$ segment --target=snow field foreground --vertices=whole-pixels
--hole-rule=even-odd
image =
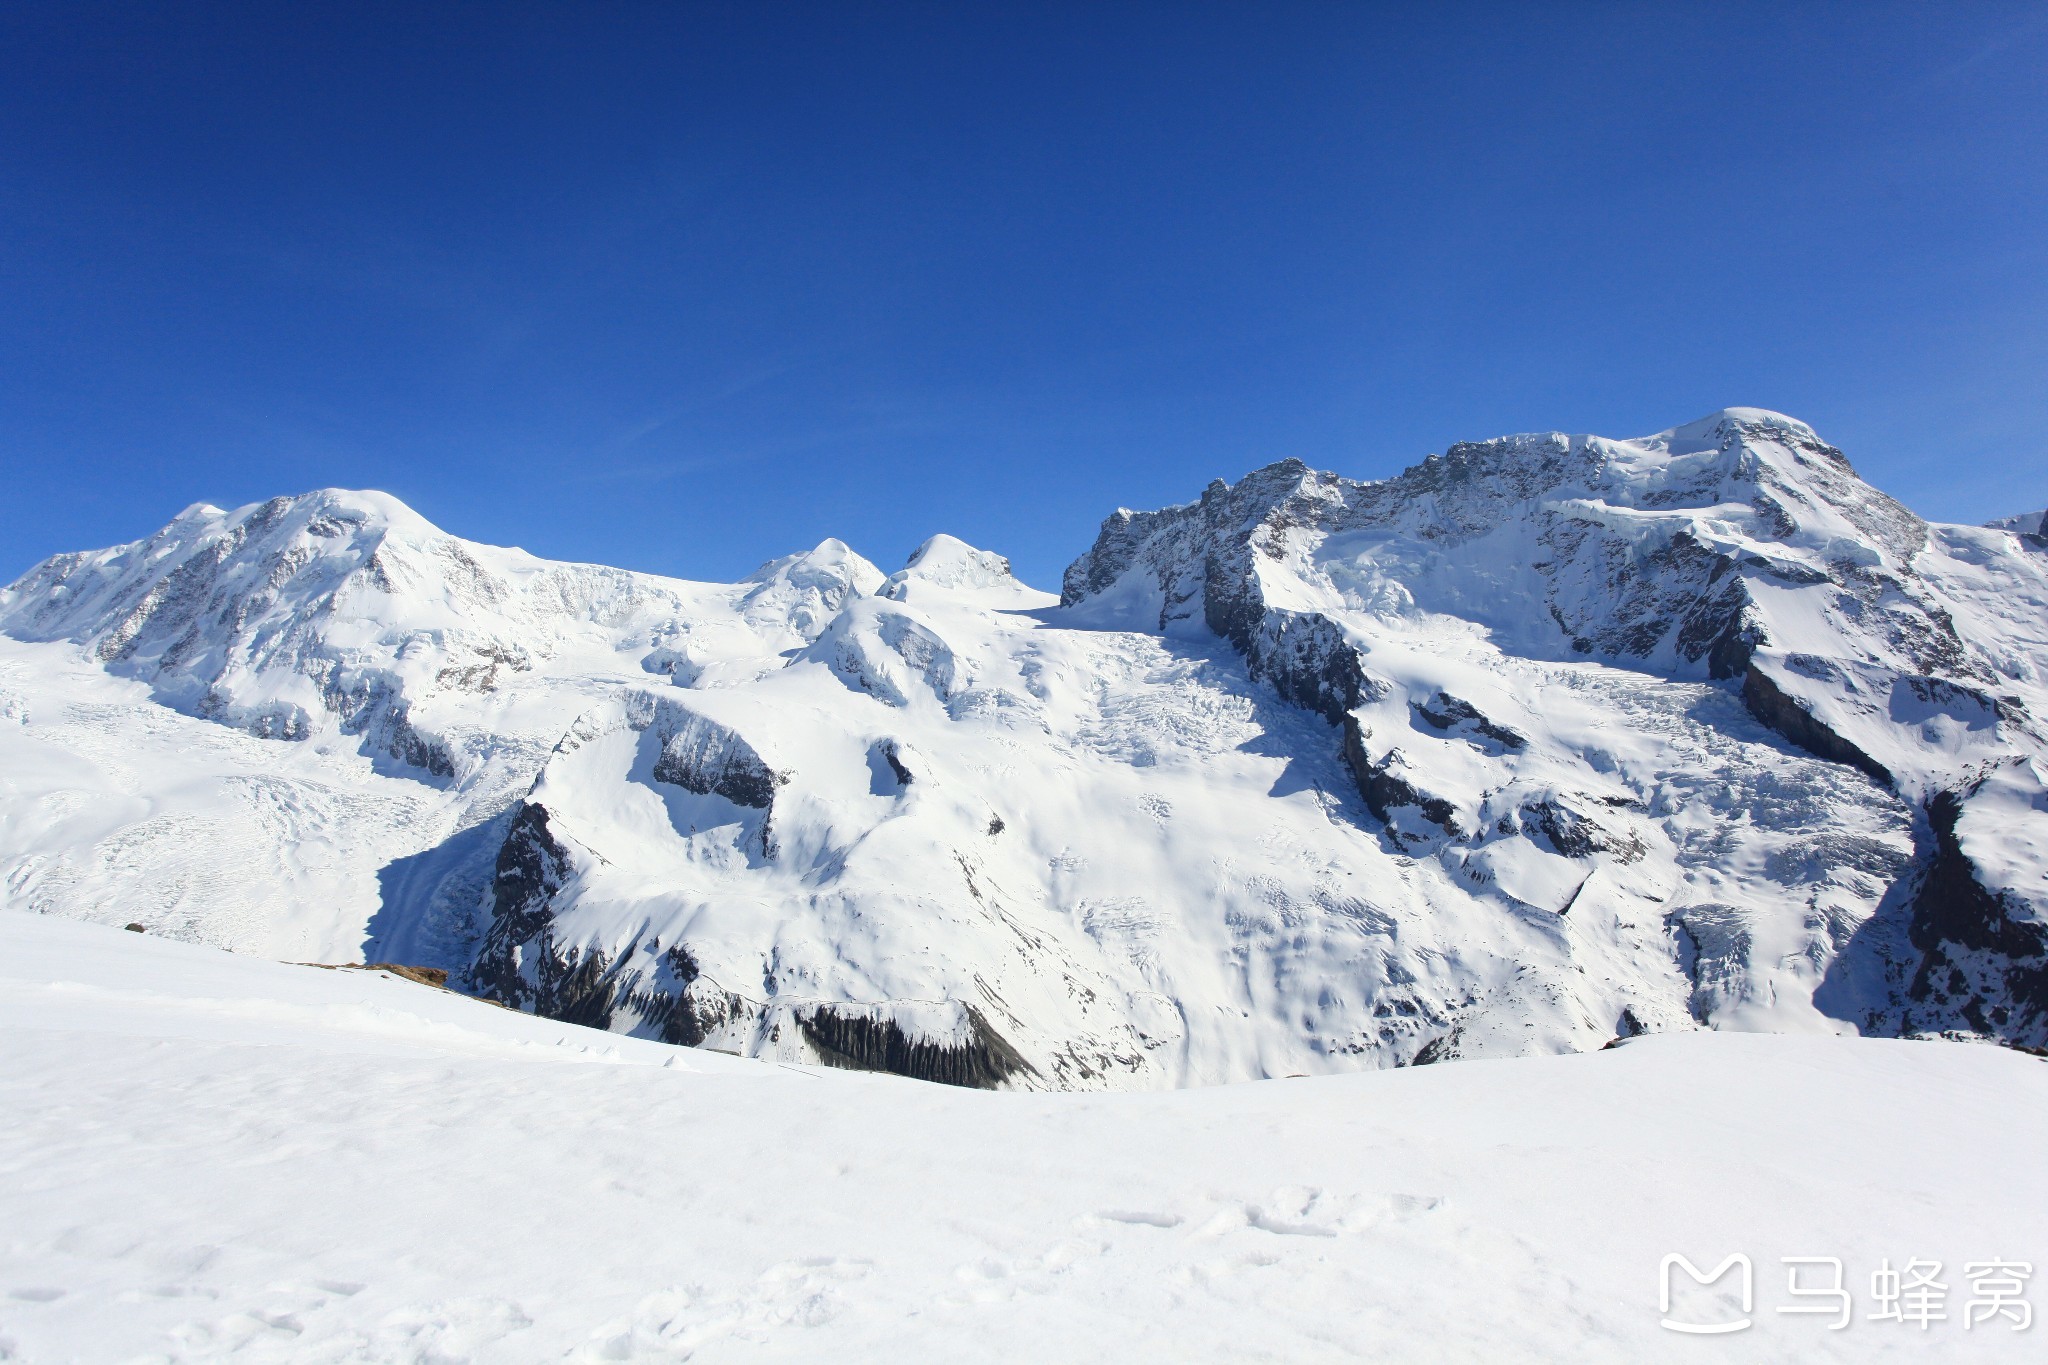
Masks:
[[[1611,1051],[1135,1095],[991,1093],[728,1058],[538,1019],[386,977],[294,967],[55,918],[0,911],[0,1358],[12,1361],[1088,1361],[1805,1361],[2038,1359],[2043,1330],[1962,1324],[1964,1262],[2000,1257],[2048,1264],[2048,1178],[2036,1151],[2048,1123],[2048,1064],[1994,1047],[1705,1031],[1642,1039]],[[1755,1325],[1734,1337],[1682,1337],[1659,1328],[1657,1266],[1672,1251],[1706,1267],[1741,1251],[1756,1265]],[[1867,1320],[1869,1273],[1913,1257],[1945,1263],[1950,1317],[1926,1330]],[[1788,1316],[1784,1256],[1841,1257],[1857,1320],[1836,1333],[1819,1317]]]

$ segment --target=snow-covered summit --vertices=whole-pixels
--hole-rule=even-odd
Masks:
[[[878,590],[879,595],[899,601],[911,601],[914,594],[938,593],[947,595],[976,594],[988,600],[1039,595],[1014,579],[1008,558],[976,548],[951,535],[939,534],[924,541],[911,555],[904,568],[893,575]]]
[[[743,598],[743,614],[750,623],[763,626],[786,625],[807,640],[814,640],[838,611],[854,598],[876,592],[884,581],[881,571],[838,538],[828,538],[813,549],[768,562],[746,579],[750,586]]]
[[[1974,543],[1932,543],[1928,524],[1860,480],[1842,454],[1793,419],[1737,407],[1651,437],[1625,441],[1551,433],[1456,445],[1389,480],[1362,484],[1282,461],[1233,485],[1213,484],[1200,503],[1153,513],[1119,512],[1105,522],[1095,547],[1068,570],[1064,601],[1143,599],[1163,630],[1195,616],[1274,673],[1277,639],[1297,618],[1358,611],[1379,618],[1447,613],[1477,622],[1508,647],[1535,655],[1617,657],[1680,676],[1745,677],[1752,691],[1774,687],[1837,733],[1839,753],[1857,745],[1871,771],[1919,784],[1921,760],[1873,753],[1891,742],[1890,718],[1862,699],[1895,675],[1969,689],[1972,707],[1993,709],[1994,668],[1964,648],[1944,596],[1958,590],[1983,598],[1982,578],[2010,572],[2030,594],[2040,574],[2030,563],[1981,563]],[[1787,654],[1831,659],[1838,687],[1813,688],[1812,669],[1783,664]]]
[[[1987,523],[1990,528],[2011,531],[2024,535],[2048,538],[2048,511],[2034,511],[1998,519]]]
[[[2047,556],[2007,531],[1928,524],[1860,479],[1843,454],[1793,418],[1740,408],[1630,441],[1550,432],[1455,445],[1388,479],[1361,483],[1287,459],[1159,511],[1117,511],[1051,597],[1017,581],[1001,556],[937,535],[888,577],[836,539],[722,585],[548,561],[447,536],[381,494],[319,493],[226,512],[196,507],[144,542],[49,560],[0,595],[0,758],[37,814],[0,827],[0,873],[12,902],[292,955],[353,937],[369,956],[447,966],[466,987],[537,1012],[678,1042],[980,1084],[1059,1088],[1150,1087],[1599,1046],[1618,1035],[1708,1027],[1896,1033],[1948,1030],[2048,1044]]]
[[[1932,527],[1858,478],[1846,458],[1802,423],[1757,409],[1730,409],[1651,437],[1625,441],[1552,433],[1457,445],[1388,480],[1360,484],[1286,461],[1206,492],[1200,502],[1153,513],[1117,512],[1066,576],[1065,602],[1083,611],[1098,600],[1169,632],[1197,622],[1231,642],[1255,675],[1343,730],[1345,755],[1368,802],[1403,842],[1462,863],[1528,816],[1526,790],[1544,792],[1553,847],[1650,847],[1650,836],[1614,814],[1645,799],[1613,789],[1616,754],[1558,726],[1582,684],[1558,666],[1584,658],[1667,679],[1730,679],[1750,717],[1794,747],[1863,773],[1919,810],[1921,857],[1938,860],[1944,834],[1990,774],[2040,792],[2041,708],[2048,698],[2048,577],[2039,561],[1965,527]],[[1956,974],[1952,991],[1924,967],[1910,973],[1917,996],[1964,1008],[1987,992],[2017,999],[2033,1029],[2048,1021],[2048,995],[2033,983],[2048,944],[2048,863],[2031,853],[2011,876],[1981,865],[1953,885],[1993,927],[1965,931],[1931,908],[1898,932],[1914,943],[1869,972],[1900,972],[1899,957],[1966,958],[1994,940],[2015,946],[2018,964]],[[1723,925],[1694,935],[1695,953],[1733,924],[1742,955],[1754,952],[1754,916],[1679,910]]]

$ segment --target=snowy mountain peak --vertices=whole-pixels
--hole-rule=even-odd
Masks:
[[[1739,406],[1724,408],[1694,421],[1642,439],[1642,443],[1660,443],[1668,446],[1682,443],[1719,444],[1730,431],[1760,430],[1773,431],[1799,441],[1818,442],[1820,438],[1810,425],[1791,416],[1766,409]]]
[[[827,537],[810,550],[798,552],[769,561],[747,576],[745,582],[766,582],[781,579],[833,577],[854,585],[861,592],[869,592],[882,581],[883,575],[878,568],[839,538]]]
[[[1759,409],[1731,409],[1633,441],[1549,432],[1454,445],[1391,478],[1364,483],[1284,459],[1159,511],[1118,510],[1064,576],[1062,605],[1016,581],[1003,557],[939,535],[889,577],[835,539],[723,585],[551,562],[446,536],[383,495],[329,491],[233,510],[194,508],[145,542],[47,560],[0,598],[0,750],[32,813],[0,820],[0,887],[32,907],[94,916],[159,895],[169,906],[131,916],[225,942],[295,943],[310,923],[380,959],[425,963],[516,1006],[677,1042],[992,1086],[1153,1086],[1599,1046],[1617,1035],[1696,1028],[1965,1032],[2048,1045],[2048,559],[2001,530],[1929,525],[1870,487],[1806,425]]]
[[[877,567],[837,538],[828,538],[813,549],[768,562],[745,580],[751,586],[742,599],[743,616],[758,628],[788,627],[806,642],[815,640],[835,615],[852,599],[876,592],[885,579]]]
[[[932,536],[917,547],[902,570],[890,576],[877,595],[906,602],[913,592],[926,592],[1012,595],[1031,592],[1014,579],[1008,558],[976,548],[955,537],[944,533]]]

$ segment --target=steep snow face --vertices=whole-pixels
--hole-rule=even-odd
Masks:
[[[1541,434],[1458,447],[1372,485],[1282,462],[1176,509],[1113,515],[1055,599],[1016,581],[1002,557],[938,535],[889,577],[833,539],[731,585],[685,583],[459,542],[380,494],[319,493],[228,513],[194,508],[148,542],[45,563],[0,596],[19,702],[18,740],[42,792],[62,788],[86,820],[0,822],[0,872],[21,904],[274,952],[421,961],[520,1008],[673,1042],[975,1084],[1038,1088],[1157,1087],[1597,1047],[1616,1036],[1708,1026],[1787,1031],[1968,1032],[2048,1043],[2048,890],[2039,709],[2048,668],[2048,559],[2014,532],[1929,525],[1859,481],[1841,454],[1792,418],[1739,408],[1639,441]],[[280,888],[273,923],[259,933],[230,872],[165,905],[130,894],[163,867],[206,864],[199,825],[146,839],[147,807],[197,801],[229,846],[302,848],[297,881],[255,863],[242,882]],[[274,800],[252,815],[233,786],[183,790],[173,732],[207,720],[276,755]],[[28,693],[67,669],[123,691],[124,707],[60,709]],[[301,797],[347,770],[345,802]]]

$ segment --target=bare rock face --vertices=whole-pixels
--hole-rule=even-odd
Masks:
[[[998,1033],[976,1007],[962,1003],[950,1028],[906,1027],[889,1006],[818,1005],[797,1011],[797,1026],[825,1064],[856,1069],[882,1071],[941,1083],[991,1089],[1034,1071],[1027,1060]]]
[[[522,803],[514,814],[497,853],[492,885],[492,919],[490,933],[471,975],[480,992],[516,1008],[534,1008],[542,999],[543,983],[562,980],[569,969],[552,953],[549,935],[555,898],[573,878],[573,861],[569,851],[550,828],[547,809],[537,803]],[[520,970],[529,951],[549,962],[549,971],[529,974]],[[573,1004],[551,996],[547,1002],[557,1008],[539,1012],[552,1014]]]
[[[661,750],[651,772],[656,781],[670,783],[700,795],[719,795],[740,806],[766,811],[771,808],[777,787],[787,779],[769,767],[747,742],[731,730],[681,707],[663,718]]]
[[[1958,1016],[1975,1033],[2034,1041],[2048,1030],[2048,916],[2042,915],[2045,897],[2028,897],[2020,887],[1988,885],[1984,869],[1965,846],[1962,831],[1970,797],[1983,792],[1983,783],[1971,792],[1943,791],[1927,804],[1927,828],[1933,847],[1912,900],[1909,939],[1921,955],[1910,982],[1902,1015],[1934,1013],[1933,1021],[1951,1025]],[[2019,778],[2029,789],[2023,797],[2031,808],[2048,813],[2036,774],[2012,772],[1987,777],[1986,782]],[[2000,828],[1991,841],[2002,842],[2009,836]]]
[[[1768,672],[1751,662],[1743,671],[1742,699],[1752,715],[1793,744],[1824,759],[1854,767],[1881,784],[1892,785],[1892,774],[1881,764],[1815,716],[1813,710],[1785,692]]]

